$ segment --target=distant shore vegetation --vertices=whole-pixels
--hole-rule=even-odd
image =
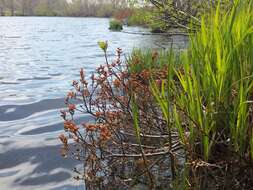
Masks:
[[[128,4],[128,0],[102,0],[98,1],[90,0],[53,0],[55,1],[49,0],[0,0],[0,15],[3,16],[62,16],[85,17],[111,17],[119,10],[126,8]]]
[[[0,16],[54,16],[77,17],[98,17],[111,18],[129,26],[141,26],[149,28],[152,32],[157,33],[167,32],[173,30],[189,33],[195,32],[199,29],[201,22],[201,15],[208,13],[216,6],[217,2],[193,0],[182,3],[182,0],[167,0],[165,4],[162,0],[155,0],[157,1],[149,0],[144,1],[142,0],[101,0],[97,1],[93,0],[0,0]],[[234,0],[220,0],[221,11],[226,11],[230,9],[233,4]]]

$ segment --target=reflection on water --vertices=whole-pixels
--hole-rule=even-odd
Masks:
[[[108,31],[108,19],[84,18],[11,17],[0,17],[0,179],[1,189],[52,189],[56,190],[61,189],[82,189],[82,185],[71,179],[72,175],[71,169],[77,164],[73,161],[63,159],[59,153],[59,143],[56,137],[62,132],[62,121],[59,116],[59,109],[64,107],[63,97],[70,88],[71,81],[78,78],[78,72],[81,67],[85,69],[87,74],[93,72],[96,67],[104,63],[103,55],[97,45],[97,41],[102,40],[108,40],[109,44],[109,54],[113,57],[114,51],[117,47],[121,47],[127,56],[133,47],[144,48],[157,47],[156,45],[168,47],[173,39],[167,37],[158,36],[130,34],[131,32],[146,32],[146,30],[136,27],[124,28],[130,33],[112,32]],[[186,39],[176,35],[173,40],[175,47],[185,47]],[[80,120],[89,120],[89,115],[80,116]]]

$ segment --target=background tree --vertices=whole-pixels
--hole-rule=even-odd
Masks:
[[[6,6],[5,4],[5,0],[0,0],[0,15],[3,16],[4,15],[4,11]]]
[[[0,0],[0,15],[10,15],[12,16],[17,15],[34,16],[38,15],[39,16],[92,16],[109,17],[113,16],[115,10],[121,9],[127,6],[127,0],[87,0],[73,0],[69,1],[65,0]]]
[[[208,12],[220,2],[223,10],[229,9],[234,1],[232,0],[220,0],[222,1],[214,0],[209,0],[205,1],[199,0],[146,0],[142,1],[138,0],[132,0],[131,2],[136,5],[141,5],[145,4],[148,5],[152,5],[155,9],[155,13],[153,18],[158,26],[163,30],[168,30],[172,28],[178,28],[188,30],[191,28],[191,30],[195,30],[199,28],[200,24],[200,18],[204,13]],[[191,24],[191,27],[188,25]]]

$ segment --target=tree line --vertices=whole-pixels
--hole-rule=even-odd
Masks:
[[[0,0],[0,15],[3,16],[81,16],[85,17],[90,16],[105,17],[109,17],[113,15],[116,10],[121,9],[127,6],[127,0]]]

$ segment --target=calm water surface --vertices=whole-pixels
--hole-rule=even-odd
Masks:
[[[172,39],[167,37],[155,35],[141,35],[118,32],[110,32],[108,29],[108,19],[86,18],[58,18],[36,17],[0,17],[0,190],[46,189],[59,190],[68,190],[83,189],[82,183],[74,181],[71,170],[77,163],[74,161],[63,159],[59,153],[60,145],[57,137],[63,131],[62,121],[59,115],[59,110],[64,107],[63,97],[71,87],[71,81],[78,78],[79,68],[84,68],[88,74],[94,71],[96,67],[104,63],[103,55],[97,44],[98,40],[108,40],[110,57],[112,60],[116,48],[121,46],[126,56],[130,53],[132,48],[157,48],[157,45],[166,47],[170,46]],[[174,46],[180,48],[184,47],[186,43],[186,39],[179,36],[173,36]],[[126,27],[123,31],[132,32],[148,32],[144,29],[135,27]],[[89,120],[89,115],[83,115],[82,120]]]

